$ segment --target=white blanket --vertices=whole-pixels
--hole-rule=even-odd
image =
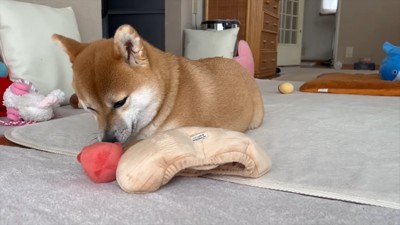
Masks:
[[[375,205],[400,209],[400,98],[394,97],[382,97],[347,95],[303,93],[297,91],[287,95],[279,94],[277,90],[279,81],[259,80],[258,84],[262,90],[266,111],[265,119],[262,127],[246,132],[249,136],[253,137],[267,152],[271,157],[273,164],[272,170],[266,175],[258,179],[247,179],[232,177],[213,176],[213,178],[249,185],[322,197]],[[34,148],[71,155],[76,155],[82,147],[94,141],[96,130],[94,121],[88,113],[75,116],[17,128],[6,132],[6,137],[15,142]],[[294,83],[297,88],[302,83]]]

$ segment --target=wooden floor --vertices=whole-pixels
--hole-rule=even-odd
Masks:
[[[19,147],[25,147],[20,145],[19,145],[12,142],[7,139],[6,139],[4,135],[0,135],[0,145],[10,146]]]

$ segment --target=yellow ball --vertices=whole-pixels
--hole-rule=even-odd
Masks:
[[[278,88],[279,92],[283,94],[289,94],[293,92],[294,91],[294,87],[291,83],[287,82],[283,82],[285,83],[281,83]]]

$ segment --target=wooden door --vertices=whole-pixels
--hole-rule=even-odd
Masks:
[[[280,0],[280,22],[278,38],[278,53],[277,62],[278,66],[300,65],[301,61],[302,37],[303,16],[304,10],[304,0]]]

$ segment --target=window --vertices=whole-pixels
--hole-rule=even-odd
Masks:
[[[323,14],[336,14],[337,10],[338,2],[338,0],[321,0],[321,6],[320,13]]]
[[[279,43],[284,44],[295,44],[297,43],[297,39],[299,10],[299,0],[281,0],[280,3],[280,17],[279,36],[278,34],[279,39]]]

